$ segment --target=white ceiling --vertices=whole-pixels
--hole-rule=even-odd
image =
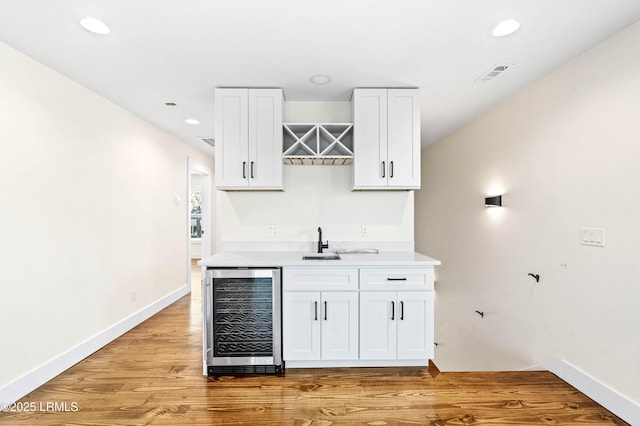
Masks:
[[[640,0],[197,0],[0,0],[0,40],[63,74],[183,140],[207,152],[214,152],[197,138],[214,136],[213,88],[220,86],[282,87],[287,101],[348,101],[352,87],[420,87],[421,94],[423,146],[433,143],[507,96],[640,19]],[[514,18],[523,23],[518,33],[498,39],[489,35],[491,27],[504,18]],[[78,21],[83,16],[99,17],[111,27],[111,35],[99,36],[84,31]],[[476,80],[495,64],[514,64],[511,68],[490,82],[481,83]],[[324,86],[315,86],[308,81],[313,74],[327,74],[332,80]],[[183,122],[188,117],[196,117],[201,123],[194,127]],[[167,107],[164,102],[175,102],[178,107]]]

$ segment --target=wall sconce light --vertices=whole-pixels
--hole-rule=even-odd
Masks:
[[[496,196],[488,197],[485,198],[485,207],[501,207],[502,205],[502,198],[501,194]]]

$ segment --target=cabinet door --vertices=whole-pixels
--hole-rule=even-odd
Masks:
[[[285,292],[283,295],[283,358],[285,361],[290,360],[321,360],[320,343],[320,321],[321,319],[320,292]]]
[[[379,360],[383,359],[392,360],[396,359],[396,351],[397,329],[396,325],[398,318],[398,308],[396,298],[396,292],[360,292],[360,359],[365,360]]]
[[[249,165],[248,144],[248,89],[216,89],[215,94],[215,161],[216,187],[222,189],[244,188],[248,186],[247,174]]]
[[[433,359],[434,332],[433,315],[433,292],[429,291],[427,292],[398,292],[398,300],[399,306],[397,327],[398,327],[397,359]]]
[[[388,127],[388,146],[387,150],[388,162],[388,184],[390,188],[405,189],[420,188],[420,114],[418,89],[388,89],[388,113],[387,117]]]
[[[353,360],[358,359],[358,292],[323,292],[321,296],[322,300],[321,352],[323,360]]]
[[[353,89],[353,115],[354,125],[353,129],[354,147],[354,156],[352,169],[354,189],[368,189],[385,188],[387,184],[388,169],[387,152],[387,89]]]
[[[248,162],[247,171],[249,188],[258,189],[282,189],[283,185],[282,175],[283,170],[282,147],[283,149],[282,114],[283,103],[282,101],[282,89],[249,89],[248,132]]]

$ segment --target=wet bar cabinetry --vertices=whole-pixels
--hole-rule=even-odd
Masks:
[[[420,188],[420,113],[418,89],[383,89],[357,88],[353,90],[352,103],[354,128],[353,139],[354,143],[353,178],[353,190],[408,190]]]
[[[283,94],[282,89],[217,88],[215,92],[215,156],[216,188],[220,190],[283,190],[283,165],[282,160],[283,136],[282,132]]]
[[[283,267],[283,357],[288,368],[368,366],[425,366],[433,356],[434,328],[433,267],[383,267],[342,268],[338,267]]]

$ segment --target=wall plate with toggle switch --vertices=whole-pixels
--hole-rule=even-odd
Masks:
[[[589,246],[604,247],[605,245],[605,230],[602,228],[587,228],[583,227],[581,230],[581,244]]]

